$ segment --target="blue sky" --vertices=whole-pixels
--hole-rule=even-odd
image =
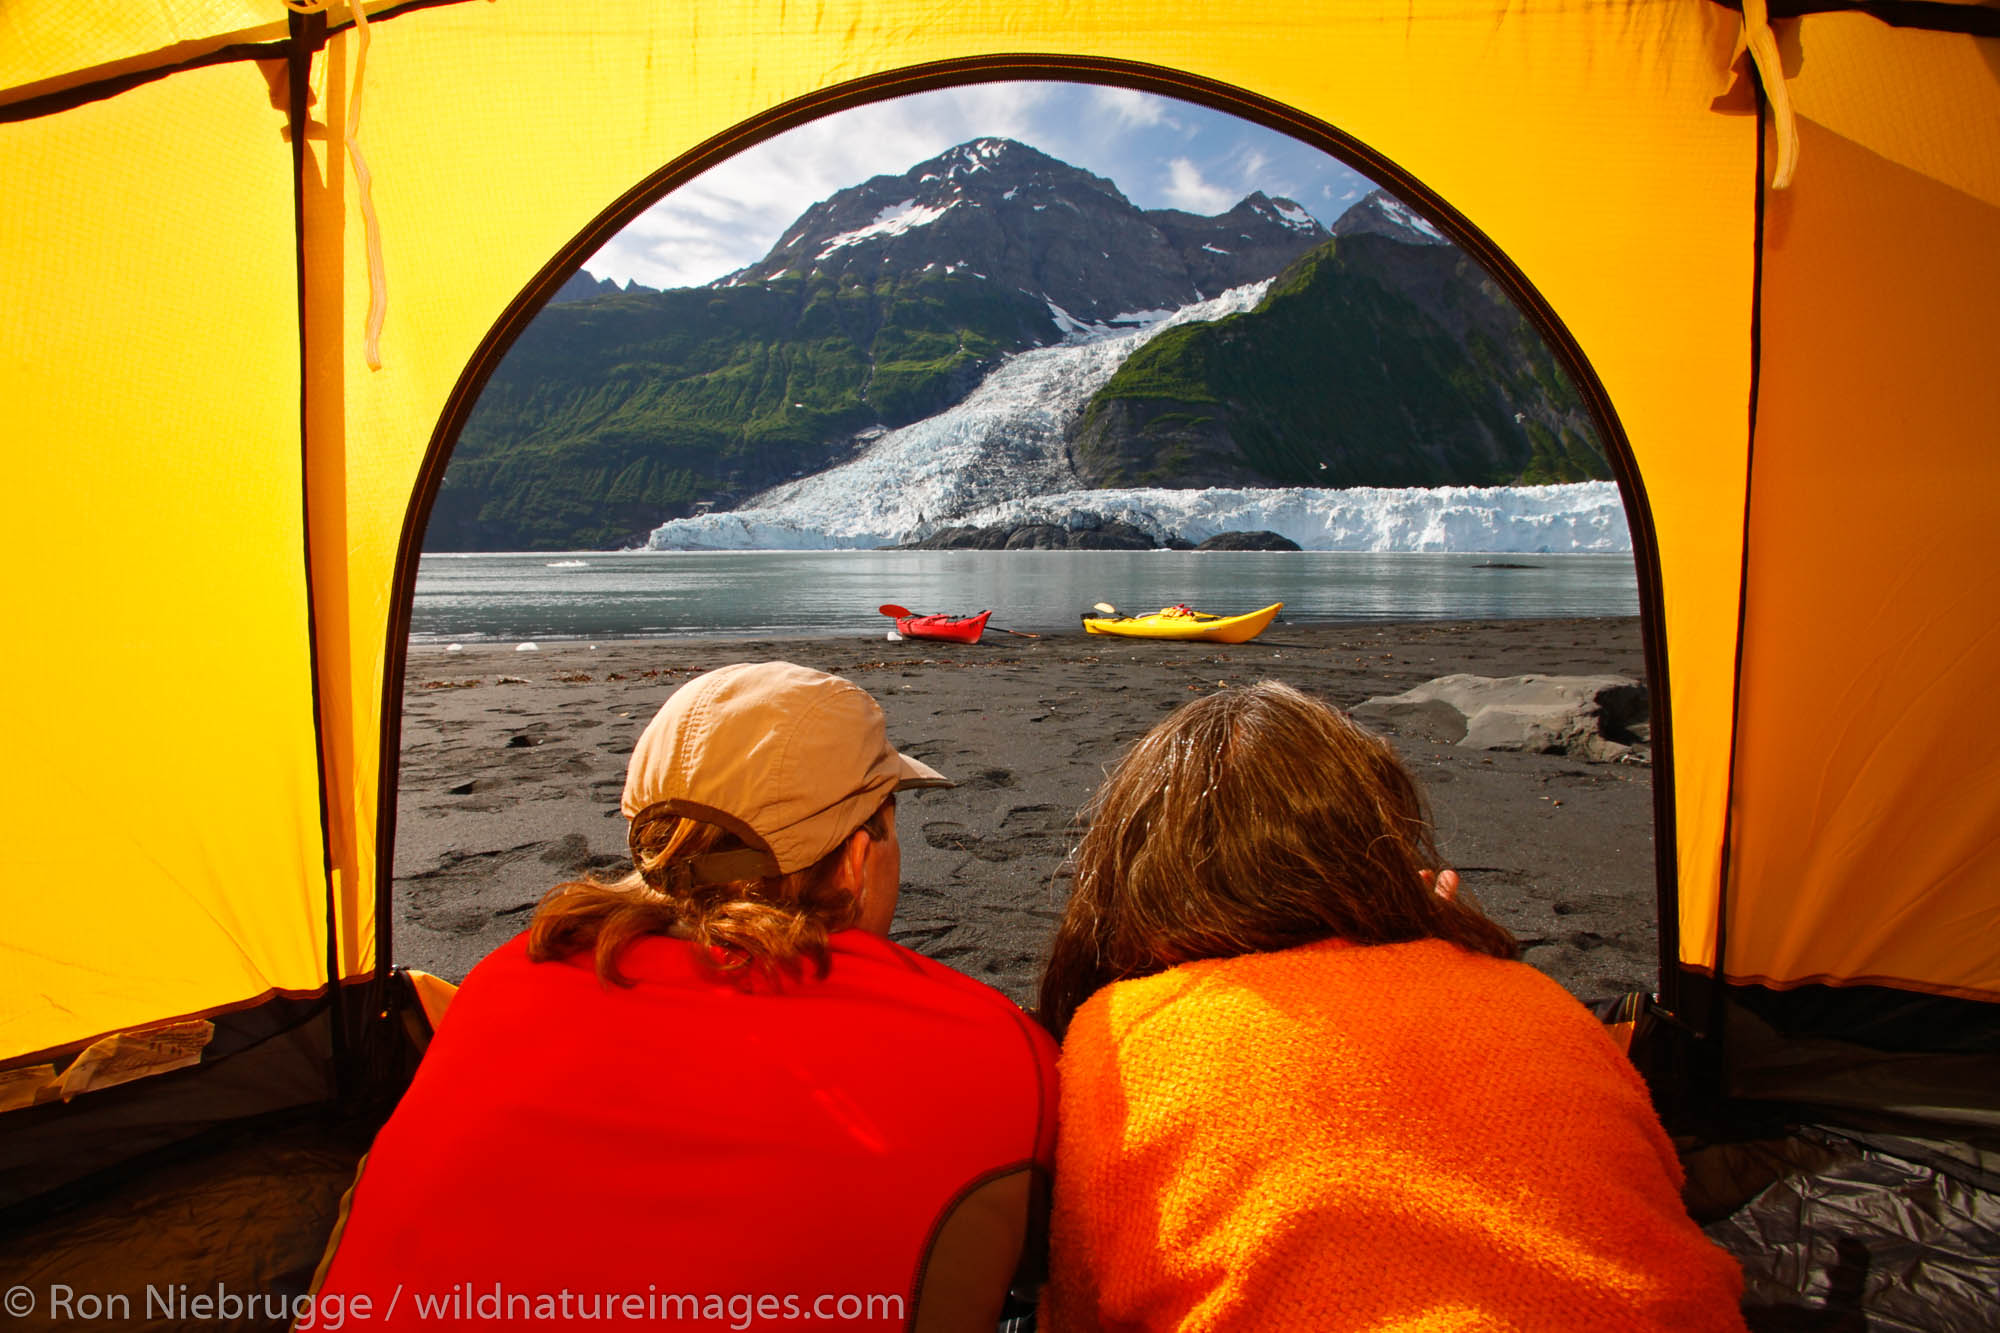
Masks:
[[[963,141],[983,136],[1009,137],[1112,180],[1139,208],[1175,208],[1206,215],[1225,211],[1253,190],[1291,198],[1328,225],[1374,185],[1349,167],[1289,137],[1199,105],[1119,88],[1054,82],[1008,82],[965,86],[899,98],[823,117],[747,150],[662,199],[583,265],[591,275],[660,288],[702,285],[762,257],[806,206],[877,174],[896,174]]]

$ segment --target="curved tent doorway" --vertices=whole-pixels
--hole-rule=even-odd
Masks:
[[[1013,567],[993,583],[943,594],[941,605],[970,595],[970,606],[1001,606],[993,621],[1004,626],[1064,634],[1064,642],[1078,642],[1075,609],[1111,597],[1124,605],[1249,595],[1248,604],[1287,600],[1286,619],[1313,625],[1325,618],[1484,618],[1484,616],[1568,616],[1568,614],[1635,614],[1631,555],[1560,556],[1542,563],[1542,573],[1466,572],[1453,575],[1490,593],[1480,608],[1454,610],[1412,599],[1399,609],[1361,591],[1385,559],[1343,564],[1350,556],[1298,556],[1297,568],[1275,568],[1289,559],[1195,558],[1161,552],[1144,575],[1113,555],[1107,583],[1093,587],[1070,564],[1091,559],[1083,554],[1048,556],[1039,553],[867,556],[845,551],[832,565],[810,552],[815,540],[804,540],[802,549],[763,557],[721,556],[695,540],[705,554],[590,555],[590,546],[605,546],[581,514],[616,488],[614,478],[637,468],[703,468],[695,450],[712,450],[715,455],[737,445],[705,398],[693,398],[719,381],[731,395],[748,396],[747,383],[780,408],[804,408],[815,421],[849,422],[835,430],[854,430],[854,399],[828,393],[828,384],[841,384],[842,354],[886,377],[877,348],[897,348],[873,321],[848,315],[838,350],[826,350],[784,321],[779,333],[766,324],[768,314],[734,314],[737,309],[764,312],[770,304],[824,311],[837,273],[840,293],[871,292],[866,307],[878,320],[893,320],[892,302],[926,302],[955,311],[953,291],[984,318],[994,289],[1035,313],[1043,343],[1061,339],[1045,312],[1041,298],[1083,318],[1114,318],[1114,311],[1180,305],[1215,296],[1225,287],[1275,277],[1309,249],[1324,256],[1320,246],[1362,218],[1384,216],[1371,203],[1329,232],[1345,202],[1320,203],[1319,221],[1291,224],[1257,214],[1254,189],[1278,197],[1278,208],[1293,210],[1292,199],[1320,201],[1320,186],[1328,184],[1330,201],[1347,192],[1349,201],[1378,188],[1379,183],[1342,167],[1342,156],[1322,154],[1320,144],[1334,144],[1346,158],[1362,158],[1380,176],[1391,176],[1393,167],[1295,113],[1259,103],[1240,90],[1205,90],[1180,77],[1169,85],[1176,98],[1134,92],[1140,85],[1159,90],[1163,74],[1118,67],[1122,85],[1079,82],[1096,71],[1088,62],[1037,62],[1036,80],[997,82],[1007,66],[971,70],[985,81],[902,95],[902,88],[918,79],[901,74],[881,84],[892,96],[881,96],[878,85],[844,90],[851,100],[836,109],[829,95],[818,117],[795,127],[798,132],[772,132],[770,125],[742,126],[712,157],[669,165],[659,178],[686,177],[686,185],[656,198],[644,189],[618,199],[618,210],[596,219],[539,278],[567,289],[549,306],[514,305],[515,323],[495,329],[466,375],[464,396],[454,402],[454,416],[468,423],[463,445],[442,453],[450,422],[439,431],[437,452],[427,462],[422,503],[442,497],[445,506],[429,515],[414,511],[399,574],[415,634],[394,634],[397,644],[408,642],[407,689],[393,689],[383,713],[393,715],[402,704],[410,709],[411,723],[396,750],[401,768],[395,784],[384,781],[381,789],[399,791],[405,831],[396,837],[396,863],[381,874],[394,887],[395,950],[378,940],[378,955],[456,979],[487,951],[520,930],[522,912],[562,876],[562,864],[582,873],[619,867],[624,849],[601,820],[602,798],[595,806],[584,798],[586,782],[551,783],[558,765],[596,766],[596,791],[607,791],[613,735],[643,720],[653,703],[625,696],[630,684],[613,691],[607,680],[644,676],[664,688],[659,667],[724,661],[686,641],[642,661],[606,644],[549,641],[624,632],[679,637],[685,634],[794,635],[845,642],[865,622],[876,620],[875,606],[885,598],[926,597],[900,581],[934,560],[997,560]],[[1505,797],[1495,792],[1490,799],[1510,801],[1535,783],[1557,783],[1550,797],[1557,807],[1533,805],[1504,818],[1469,798],[1494,778],[1493,759],[1472,780],[1440,791],[1440,820],[1468,831],[1459,848],[1447,850],[1467,866],[1483,863],[1473,891],[1491,891],[1504,918],[1534,944],[1543,965],[1585,999],[1604,999],[1634,989],[1652,991],[1659,975],[1651,786],[1643,769],[1621,769],[1591,789],[1619,793],[1616,815],[1603,815],[1619,832],[1583,818],[1579,811],[1599,811],[1570,798],[1563,819],[1545,827],[1546,837],[1494,847],[1494,833],[1539,810],[1561,809],[1569,779],[1584,788],[1583,773],[1521,775]],[[1397,233],[1423,244],[1403,244],[1384,236],[1336,240],[1336,248],[1351,248],[1353,260],[1296,302],[1329,308],[1326,341],[1331,346],[1374,346],[1383,363],[1415,375],[1422,367],[1397,350],[1381,350],[1406,324],[1420,324],[1428,337],[1443,340],[1462,331],[1448,326],[1447,314],[1474,303],[1492,323],[1479,325],[1494,342],[1505,342],[1509,360],[1485,362],[1491,382],[1480,381],[1481,402],[1506,402],[1505,410],[1489,409],[1501,419],[1515,408],[1548,411],[1548,393],[1564,404],[1563,430],[1574,426],[1591,438],[1613,436],[1601,407],[1586,425],[1584,403],[1603,404],[1602,388],[1577,367],[1573,344],[1559,325],[1553,339],[1571,346],[1567,361],[1549,352],[1547,331],[1553,319],[1542,309],[1540,327],[1520,314],[1520,305],[1502,295],[1502,285],[1462,250],[1404,223]],[[911,882],[942,896],[942,885],[961,883],[963,870],[998,864],[1002,856],[1008,885],[1004,910],[997,902],[979,910],[996,915],[987,932],[963,921],[950,928],[950,948],[957,965],[1028,1003],[1033,994],[1028,953],[1039,950],[1043,924],[1029,909],[1037,889],[1056,873],[1061,854],[1046,846],[1054,837],[1016,838],[1001,818],[1010,808],[998,791],[976,809],[932,809],[953,800],[941,793],[926,796],[926,821],[939,821],[935,844],[928,837],[903,842],[907,856],[917,847]],[[1164,237],[1155,227],[1214,229],[1216,244],[1239,247],[1238,269],[1201,255],[1211,267],[1185,296],[1167,296],[1153,277],[1151,287],[1120,271],[1114,278],[1097,279],[1118,293],[1118,304],[1083,304],[1103,297],[1073,278],[1065,265],[1081,243],[1058,229],[1052,243],[1035,228],[1040,218],[1081,217],[1065,200],[1081,200],[1087,213],[1099,189],[1114,192],[1112,223],[1085,252],[1098,259],[1098,245],[1110,248],[1117,269],[1130,254],[1149,254],[1121,227],[1139,228],[1164,249]],[[1440,656],[1430,670],[1394,668],[1396,682],[1371,680],[1364,688],[1360,671],[1335,671],[1332,662],[1316,662],[1309,673],[1297,662],[1330,629],[1293,628],[1260,641],[1260,648],[1283,645],[1288,662],[1274,662],[1274,652],[1257,652],[1262,661],[1217,662],[1206,683],[1241,671],[1280,676],[1303,688],[1353,706],[1371,695],[1388,695],[1454,671],[1484,671],[1486,674],[1615,671],[1641,677],[1640,651],[1627,621],[1611,657],[1562,664],[1547,652],[1522,652],[1517,659],[1458,664],[1463,658]],[[1025,757],[1000,758],[1012,734],[1000,729],[982,741],[976,711],[951,727],[947,750],[923,752],[948,772],[969,765],[1020,780],[1043,804],[1022,813],[1022,821],[1062,825],[1099,779],[1123,737],[1105,716],[1049,721],[1046,730],[1062,732],[1062,750],[1103,742],[1102,763],[1082,763],[1058,780],[1052,756],[1029,766]],[[1346,372],[1338,351],[1299,357],[1290,368],[1305,396],[1341,401],[1343,392],[1382,392],[1403,416],[1365,416],[1357,407],[1350,415],[1328,412],[1335,428],[1367,444],[1354,444],[1356,454],[1392,454],[1402,431],[1444,453],[1406,380],[1385,380],[1360,350],[1353,353],[1371,372]],[[1208,207],[1187,211],[1166,199],[1166,153],[1116,127],[1071,130],[1082,109],[1108,103],[1108,93],[1122,96],[1115,106],[1141,106],[1147,123],[1166,122],[1172,150],[1200,158],[1207,169],[1222,161],[1220,139],[1236,154],[1253,161],[1292,155],[1312,159],[1292,175],[1247,168]],[[638,247],[663,233],[703,255],[706,265],[670,285],[681,290],[638,288],[597,298],[572,296],[578,286],[600,285],[641,266]],[[856,648],[857,656],[832,651],[832,644],[760,644],[753,651],[855,676],[858,681],[883,681],[891,692],[913,689],[882,670],[880,632],[867,632],[873,648]],[[1516,597],[1553,594],[1548,581],[1565,582],[1573,575],[1556,568],[1570,562],[1597,562],[1622,595],[1618,608],[1568,609],[1544,600],[1539,611],[1518,607]],[[760,225],[725,258],[708,258],[706,231],[672,232],[659,219],[671,207],[673,217],[700,210],[705,217],[764,204]],[[961,424],[927,433],[921,425],[889,418],[891,426],[906,426],[920,449],[944,448],[939,441],[991,429],[1015,445],[1023,434],[1040,441],[1036,421],[1058,415],[1055,403],[1039,398],[1018,423],[997,427],[952,415]],[[775,609],[776,621],[740,618],[743,605],[713,606],[716,584],[736,586],[736,595],[763,611],[765,589],[755,584],[800,584],[790,602],[811,602],[814,612],[806,625]],[[1496,442],[1492,462],[1453,457],[1458,467],[1491,466],[1505,475],[1451,472],[1429,483],[1461,486],[1507,484],[1529,459],[1530,438],[1514,423],[1519,452],[1507,452]],[[1020,369],[1032,361],[1059,364],[1071,355],[1099,369],[1072,368],[1051,377],[1066,393],[1084,377],[1109,375],[1113,363],[1102,356],[1106,343],[1023,351]],[[508,544],[510,534],[539,534],[541,516],[559,514],[569,540],[551,540],[540,554],[466,556],[477,544],[460,544],[477,513],[487,525],[485,551],[533,552],[534,544]],[[927,225],[875,245],[845,239],[878,213],[941,208],[941,214]],[[915,451],[898,453],[903,462],[889,465],[873,460],[868,485],[921,493],[933,470]],[[952,213],[958,186],[937,178],[974,143],[995,155],[982,161],[965,187],[972,204]],[[754,438],[743,452],[763,451],[785,460],[773,470],[782,477],[793,465],[774,440],[790,442],[787,416],[758,407],[761,422],[776,421],[770,438]],[[564,596],[564,588],[587,589],[592,605],[616,600],[618,615],[587,621],[583,612],[559,612],[551,598]],[[1045,660],[1052,643],[1029,648],[1022,638],[999,641],[1024,655],[1024,671],[1053,673],[1074,662]],[[1566,531],[1521,524],[1536,533],[1526,544],[1472,544],[1470,550],[1536,550],[1536,539],[1566,551]],[[1275,399],[1287,392],[1269,378],[1248,378],[1225,386],[1230,397]],[[905,943],[937,938],[943,928],[923,913],[904,913]],[[519,606],[511,623],[502,610],[474,617],[467,600],[484,588],[503,606]],[[769,203],[764,178],[806,176],[811,183],[786,192],[782,205]],[[857,161],[831,145],[851,137],[893,143]],[[1397,301],[1387,307],[1355,300],[1363,315],[1341,295],[1368,284],[1364,290],[1394,292]],[[911,540],[877,515],[861,545]],[[744,540],[750,514],[742,522],[724,514],[724,540],[718,546],[754,546],[759,540]],[[958,679],[960,668],[980,677],[1001,677],[984,662],[955,658],[940,679]],[[1262,570],[1246,591],[1219,577],[1222,566]],[[986,500],[964,498],[964,490],[944,490],[961,508],[942,510],[929,498],[919,503],[927,509],[960,514]],[[1319,487],[1307,461],[1305,476],[1241,483],[1246,485]],[[962,255],[980,273],[940,278],[933,270]],[[724,342],[726,353],[711,346],[751,324],[755,335],[744,371],[744,342]],[[676,267],[676,255],[655,239],[656,252],[644,252],[662,270],[687,272]],[[1034,450],[1004,453],[1011,473],[1038,466]],[[779,533],[761,544],[784,546],[788,533],[769,513],[753,529]],[[564,719],[605,719],[605,731],[589,731],[590,745]],[[1592,516],[1598,519],[1610,491],[1601,481],[1592,488]],[[1187,99],[1193,91],[1227,99],[1222,112]],[[856,563],[874,567],[875,585],[856,590]],[[821,275],[814,261],[839,253],[846,266]],[[522,819],[499,819],[495,805],[519,800]],[[991,857],[951,859],[950,850],[985,846]],[[759,567],[741,585],[724,578],[723,569]],[[1038,263],[1009,269],[1007,254],[1038,253]],[[1526,285],[1517,271],[1504,274],[1504,291],[1521,293]],[[1491,554],[1466,554],[1451,563],[1455,571],[1475,560],[1507,560]],[[532,656],[515,656],[512,647],[518,640],[541,640]],[[1280,135],[1270,125],[1314,133],[1317,143]],[[673,513],[650,509],[639,536]],[[1061,243],[1063,258],[1041,258],[1036,246]],[[1534,375],[1520,374],[1511,354],[1531,356]],[[1423,652],[1445,652],[1450,638],[1426,638]],[[1006,233],[1006,244],[989,244],[977,225]],[[1423,381],[1441,399],[1450,388],[1440,375]],[[899,523],[917,520],[914,507],[890,508]],[[1266,125],[1228,114],[1234,108],[1252,108]],[[1301,585],[1313,583],[1312,569],[1340,593]],[[992,475],[993,462],[970,462],[965,470]],[[1369,475],[1337,484],[1397,484]],[[576,283],[578,271],[563,265],[586,261],[591,275]],[[1268,227],[1279,241],[1237,235]],[[1112,693],[1097,693],[1105,711],[1122,702]],[[407,553],[422,547],[423,578]],[[1341,651],[1330,637],[1318,650],[1323,657]],[[1079,486],[1075,474],[1045,490]],[[780,108],[774,123],[789,124],[792,108]],[[1041,582],[1035,593],[1020,599],[1020,585]],[[607,269],[606,249],[627,248]],[[1590,476],[1605,478],[1606,464],[1594,461]],[[1523,764],[1557,767],[1556,760],[1522,759]],[[1570,389],[1570,382],[1589,382],[1588,396]],[[1617,538],[1624,536],[1624,516],[1612,518]],[[907,742],[929,735],[923,731],[898,732]],[[848,490],[835,490],[836,505],[851,502]],[[1590,548],[1594,527],[1577,539],[1582,548]],[[1139,165],[1159,162],[1156,181]],[[835,480],[843,468],[830,468],[818,481]],[[1081,410],[1065,395],[1060,413]],[[1647,551],[1639,555],[1656,577],[1656,565]],[[1397,204],[1386,216],[1413,216]],[[1560,501],[1524,495],[1525,504]],[[465,638],[444,653],[444,638]],[[1256,528],[1261,522],[1229,522],[1238,528]],[[1485,496],[1468,496],[1468,504],[1484,506]],[[1311,547],[1313,538],[1302,527],[1295,531]],[[1422,560],[1452,560],[1446,553],[1420,557]],[[1143,593],[1121,578],[1148,583]],[[799,276],[773,276],[795,265]],[[1333,496],[1328,490],[1310,490],[1308,496]],[[983,363],[980,373],[1005,374]],[[980,522],[978,518],[948,518],[948,522]],[[391,913],[380,914],[384,936]],[[894,350],[884,350],[882,362],[894,360]],[[467,767],[472,757],[485,757],[478,767]],[[574,801],[567,813],[558,813],[564,801]],[[982,899],[997,890],[982,884]],[[1198,482],[1166,482],[1170,486],[1194,486]],[[1006,202],[1025,191],[1031,199]],[[1075,493],[1057,503],[1082,501]],[[579,490],[583,477],[595,490]],[[632,544],[632,536],[620,536],[618,544]],[[910,728],[931,724],[912,718]],[[1426,492],[1398,492],[1402,496],[1424,496]],[[1010,400],[1027,394],[1014,387]],[[1460,758],[1469,751],[1441,751]],[[823,336],[824,326],[814,326],[814,336]],[[858,398],[861,410],[868,408],[866,396]],[[1443,763],[1428,755],[1420,763]],[[971,324],[985,333],[991,324]],[[807,444],[797,444],[798,454],[806,454]],[[1187,536],[1207,536],[1199,527]]]
[[[399,555],[434,435],[481,344],[605,197],[764,116],[904,71],[1088,61],[1243,90],[1353,134],[1455,203],[1548,301],[1605,388],[1643,478],[1660,567],[1657,612],[1671,702],[1678,983],[1726,978],[1696,1013],[1760,1024],[1780,1039],[1676,1078],[1694,1092],[1880,1107],[1855,1070],[1908,1074],[1889,1104],[1943,1125],[1992,1124],[2000,901],[2000,761],[1961,722],[1990,656],[1991,620],[1968,595],[1996,518],[1989,426],[2000,414],[1985,313],[2000,307],[1999,25],[1987,5],[1763,4],[1493,3],[1433,16],[1386,3],[1238,8],[1159,0],[1107,20],[1078,5],[858,3],[697,7],[624,0],[577,13],[547,0],[374,5],[360,140],[373,176],[391,299],[378,372],[362,356],[369,303],[366,227],[339,142],[357,118],[355,28],[257,1],[153,6],[80,27],[66,5],[16,3],[0,58],[0,155],[23,188],[0,217],[10,319],[0,331],[0,391],[13,406],[16,478],[6,514],[17,643],[4,684],[24,709],[10,790],[4,1070],[59,1069],[96,1038],[193,1016],[225,1033],[193,1065],[92,1096],[7,1111],[8,1162],[47,1161],[86,1139],[144,1144],[103,1115],[201,1086],[293,1032],[296,1079],[247,1079],[279,1104],[331,1092],[332,995],[381,975],[374,921]],[[146,800],[146,859],[94,888],[88,930],[60,884],[101,845],[106,797]],[[119,545],[66,540],[131,495]],[[1800,1039],[1823,1043],[1817,1083],[1784,1061]],[[1795,168],[1786,189],[1768,188],[1765,143]]]

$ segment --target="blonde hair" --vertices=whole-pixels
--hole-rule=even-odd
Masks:
[[[835,880],[847,839],[814,865],[792,873],[708,883],[675,871],[696,857],[746,848],[748,844],[727,830],[655,807],[639,811],[629,830],[635,869],[611,884],[590,878],[558,884],[541,899],[529,929],[528,957],[537,963],[591,951],[599,977],[616,985],[633,984],[619,969],[619,958],[629,943],[648,935],[669,935],[692,942],[699,956],[717,975],[742,977],[755,967],[769,974],[797,975],[808,961],[821,978],[830,970],[830,935],[853,924],[860,906],[854,894]],[[895,804],[893,794],[858,827],[876,842],[888,837],[886,817]]]

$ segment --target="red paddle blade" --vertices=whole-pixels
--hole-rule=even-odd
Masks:
[[[915,614],[908,609],[897,604],[883,604],[877,608],[881,614],[895,618],[910,618]]]

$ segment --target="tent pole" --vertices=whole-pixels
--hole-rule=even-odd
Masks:
[[[312,456],[310,363],[306,226],[307,138],[310,125],[310,86],[312,58],[324,43],[327,27],[325,12],[302,13],[295,10],[288,14],[287,88],[289,128],[293,173],[296,302],[298,308],[301,477],[301,504],[307,623],[307,646],[311,672],[322,876],[325,893],[325,954],[328,1027],[335,1095],[344,1102],[353,1095],[356,1085],[340,981],[341,938],[338,888],[335,874],[319,652],[318,615],[315,593],[311,499]]]

